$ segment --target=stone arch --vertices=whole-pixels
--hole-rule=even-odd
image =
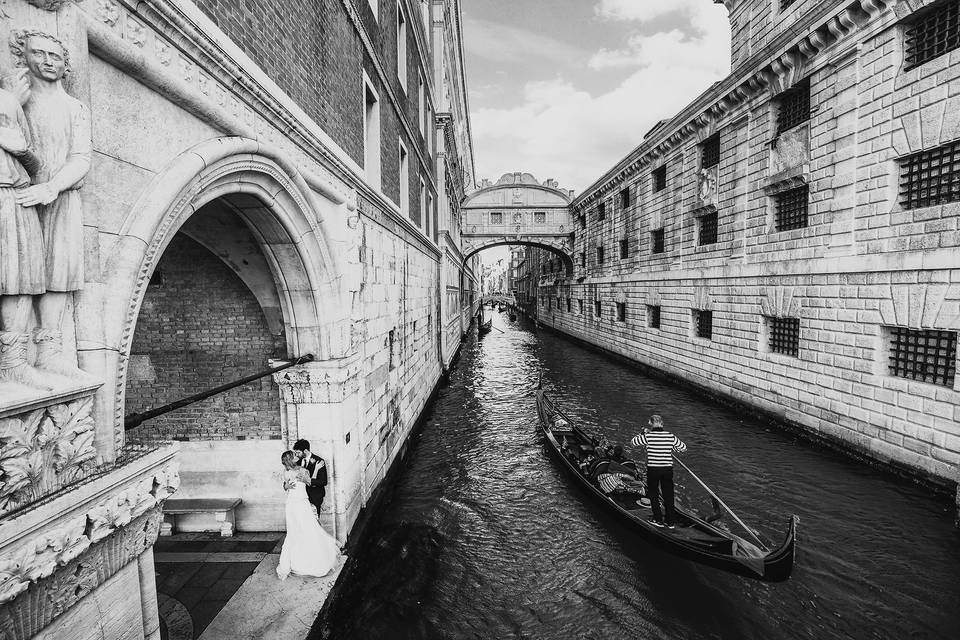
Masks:
[[[573,276],[573,259],[569,252],[569,242],[563,239],[544,238],[536,240],[532,239],[503,238],[485,238],[474,243],[470,242],[465,243],[463,262],[464,266],[471,257],[482,250],[498,246],[517,245],[528,246],[547,250],[561,258],[568,276]]]
[[[104,328],[107,342],[117,347],[117,387],[112,399],[116,426],[122,424],[127,364],[136,323],[149,279],[163,251],[186,221],[203,206],[219,198],[228,199],[256,239],[273,274],[280,300],[290,355],[312,353],[320,360],[344,357],[350,350],[350,304],[341,286],[343,268],[331,244],[331,235],[323,213],[332,213],[339,203],[321,199],[312,191],[296,168],[277,150],[250,139],[231,137],[205,141],[176,157],[153,180],[125,217],[116,243],[104,268],[104,281],[112,299],[111,307],[126,310],[124,315],[110,319],[115,323]]]

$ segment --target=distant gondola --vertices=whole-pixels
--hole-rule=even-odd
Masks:
[[[592,438],[579,427],[550,400],[542,390],[538,388],[536,395],[539,424],[553,457],[571,474],[588,494],[646,540],[675,555],[740,575],[769,582],[778,582],[788,580],[794,564],[797,517],[791,518],[785,540],[779,548],[767,550],[712,523],[721,516],[718,512],[708,521],[677,505],[675,528],[671,530],[653,525],[651,512],[648,507],[639,506],[634,496],[608,495],[578,466],[577,461],[593,450],[598,441]]]
[[[482,336],[488,334],[492,329],[492,317],[484,323],[478,325],[478,336]]]

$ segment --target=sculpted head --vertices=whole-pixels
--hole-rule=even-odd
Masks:
[[[11,43],[11,49],[20,67],[25,65],[33,76],[51,82],[55,82],[63,78],[70,70],[69,52],[60,40],[49,34],[39,31],[21,31],[16,33]]]

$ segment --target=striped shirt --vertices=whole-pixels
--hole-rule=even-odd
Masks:
[[[633,447],[644,446],[647,450],[647,467],[671,467],[673,464],[672,451],[681,452],[686,451],[686,445],[672,433],[661,430],[655,430],[639,434],[630,441]]]

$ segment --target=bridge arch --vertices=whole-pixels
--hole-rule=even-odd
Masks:
[[[464,265],[473,256],[486,249],[498,246],[528,246],[547,250],[556,255],[560,258],[568,276],[572,276],[573,272],[572,243],[568,238],[537,240],[504,237],[502,238],[487,238],[480,240],[475,243],[464,241],[463,249],[464,253]]]

